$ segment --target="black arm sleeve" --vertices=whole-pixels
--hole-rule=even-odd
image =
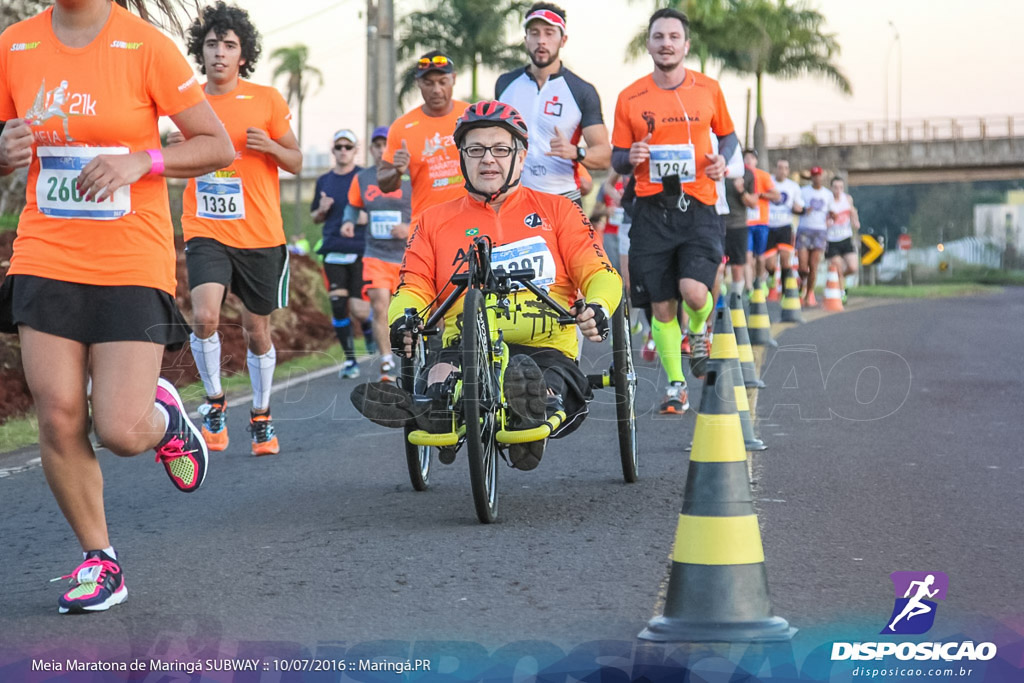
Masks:
[[[627,175],[633,172],[633,167],[629,160],[629,154],[630,150],[625,148],[614,147],[612,153],[612,166],[615,171],[622,175]]]
[[[719,153],[727,160],[729,160],[739,144],[738,138],[734,132],[723,137],[719,137]]]

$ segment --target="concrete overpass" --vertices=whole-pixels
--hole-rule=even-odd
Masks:
[[[788,159],[793,170],[803,171],[816,165],[845,176],[849,185],[892,185],[922,183],[1024,179],[1024,114],[1002,117],[930,119],[899,122],[856,122],[815,124],[813,131],[799,136],[779,137],[769,148],[769,163],[781,158]]]

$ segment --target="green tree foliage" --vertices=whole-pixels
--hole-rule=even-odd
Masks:
[[[400,88],[399,97],[403,101],[414,89],[415,59],[430,50],[440,50],[454,62],[457,73],[469,71],[471,78],[471,102],[494,95],[489,84],[481,93],[479,81],[479,71],[482,66],[502,71],[510,70],[525,63],[520,25],[528,3],[517,0],[429,0],[427,10],[409,13],[399,19],[397,50]]]
[[[0,5],[0,31],[17,22],[26,19],[39,13],[52,3],[45,0],[5,0]]]

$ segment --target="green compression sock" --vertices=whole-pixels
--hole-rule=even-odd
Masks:
[[[682,333],[677,320],[662,322],[654,318],[651,322],[651,333],[669,382],[685,382],[681,360],[681,353]]]
[[[684,300],[683,305],[685,311],[689,317],[689,331],[694,334],[704,334],[707,319],[713,309],[714,303],[712,295],[708,292],[705,304],[701,309],[697,310],[692,309]]]

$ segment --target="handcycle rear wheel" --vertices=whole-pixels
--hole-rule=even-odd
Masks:
[[[418,428],[414,425],[407,425],[404,429],[404,439],[406,459],[411,483],[415,491],[426,491],[429,487],[433,448],[429,446],[418,446],[409,442],[408,437],[411,432]],[[423,382],[417,381],[425,371],[426,361],[427,345],[421,336],[414,347],[414,355],[412,359],[401,357],[401,378],[402,388],[411,394],[418,393],[419,385],[425,383],[425,377]]]
[[[628,302],[624,296],[621,304],[612,316],[613,358],[613,371],[612,382],[614,386],[619,447],[624,480],[628,483],[636,482],[638,475],[638,454],[635,405],[637,380],[633,363]]]
[[[498,428],[500,393],[492,361],[492,351],[483,291],[470,288],[466,293],[463,306],[463,318],[462,411],[466,428],[466,442],[472,491],[477,517],[481,523],[493,523],[497,517],[498,501],[497,479],[499,454],[496,438]]]

